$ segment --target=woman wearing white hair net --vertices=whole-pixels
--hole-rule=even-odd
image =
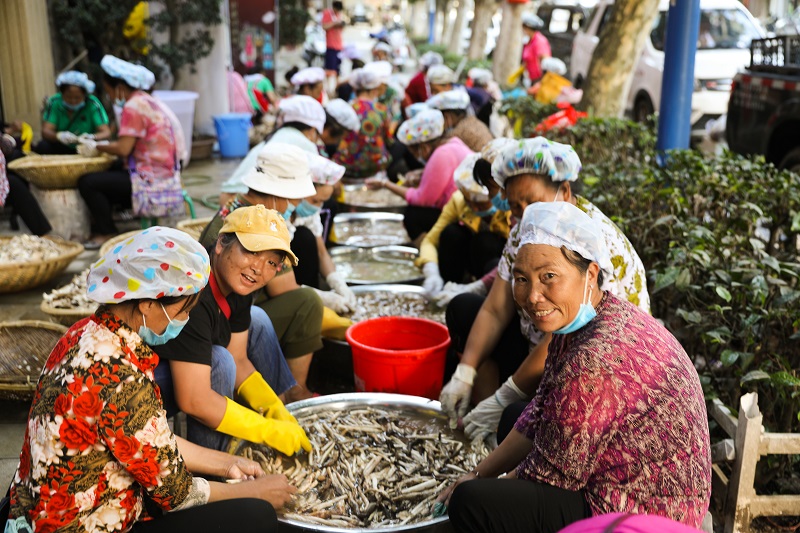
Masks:
[[[153,374],[160,357],[154,352],[179,335],[199,303],[210,276],[209,256],[197,241],[179,230],[156,226],[143,231],[115,247],[89,269],[87,297],[100,305],[94,313],[74,324],[53,349],[44,366],[29,413],[28,427],[10,493],[11,505],[5,531],[139,531],[156,532],[227,530],[232,516],[245,521],[236,528],[254,532],[277,531],[277,518],[274,510],[289,502],[295,490],[283,476],[267,476],[257,462],[195,445],[172,433],[159,386]],[[205,480],[200,474],[243,481],[235,485]]]
[[[474,181],[473,172],[474,163],[482,156],[479,152],[467,156],[457,168],[454,175],[457,190],[443,209],[437,221],[422,241],[416,265],[428,273],[423,286],[433,295],[441,289],[444,282],[462,283],[467,275],[479,278],[494,268],[499,258],[510,230],[510,213],[498,211],[491,202],[487,188]]]
[[[418,62],[421,68],[419,72],[412,77],[405,89],[405,98],[403,104],[403,109],[414,103],[424,102],[432,95],[426,77],[427,70],[435,65],[439,65],[443,64],[443,60],[442,55],[432,51],[428,51],[420,57]]]
[[[356,90],[356,97],[351,106],[359,118],[362,127],[357,131],[350,131],[346,133],[333,157],[333,161],[345,167],[345,176],[353,178],[366,178],[384,172],[388,167],[390,160],[388,145],[390,137],[390,119],[387,107],[377,101],[381,89],[381,81],[377,73],[364,69],[356,69],[350,73],[349,82]]]
[[[449,503],[449,516],[457,532],[557,532],[567,525],[590,516],[617,512],[662,515],[698,529],[708,509],[711,489],[710,438],[703,391],[696,370],[678,341],[655,319],[631,303],[602,288],[605,277],[613,275],[613,261],[597,221],[569,202],[530,204],[521,222],[519,253],[513,267],[513,299],[538,330],[553,336],[541,382],[532,401],[525,407],[506,439],[470,473],[465,475],[439,497],[441,503]]]
[[[452,378],[443,388],[440,399],[453,424],[466,414],[471,400],[481,403],[463,419],[466,433],[472,438],[484,438],[495,432],[504,407],[516,400],[529,399],[535,391],[543,371],[550,335],[538,328],[529,316],[516,309],[512,292],[513,270],[517,256],[522,226],[520,222],[510,233],[498,267],[498,274],[485,300],[474,294],[458,295],[448,306],[447,321],[457,352],[461,352],[460,361]],[[632,245],[615,224],[590,202],[577,194],[580,160],[572,147],[539,137],[510,143],[502,147],[492,165],[492,175],[507,197],[513,215],[520,220],[527,206],[543,202],[565,202],[575,206],[590,217],[601,231],[611,255],[614,267],[604,279],[603,289],[649,312],[649,295],[647,291],[645,269]],[[479,367],[482,375],[481,386],[472,389]]]
[[[474,116],[472,109],[470,95],[464,87],[458,87],[452,90],[440,93],[430,98],[426,103],[430,108],[441,110],[445,120],[445,130],[447,135],[457,137],[463,141],[472,151],[479,152],[486,144],[492,140],[493,136],[487,125]]]

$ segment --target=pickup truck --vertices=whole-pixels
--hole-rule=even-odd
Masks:
[[[751,44],[751,65],[733,79],[726,126],[726,139],[731,150],[741,154],[760,154],[775,165],[800,173],[800,83],[800,35],[789,35],[755,40]]]

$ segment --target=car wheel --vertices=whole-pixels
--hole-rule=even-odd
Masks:
[[[780,163],[779,167],[800,174],[800,147],[797,147],[792,150],[784,157]]]
[[[641,123],[645,123],[654,112],[654,108],[649,96],[643,95],[636,99],[633,112],[634,121]]]

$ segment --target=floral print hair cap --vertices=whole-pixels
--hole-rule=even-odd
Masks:
[[[71,85],[79,87],[85,90],[89,94],[93,93],[95,89],[95,83],[90,80],[86,73],[78,71],[72,70],[60,73],[56,80],[56,86],[60,88],[63,85]]]
[[[570,145],[549,141],[543,137],[538,137],[507,144],[500,149],[492,165],[491,172],[495,181],[501,188],[505,189],[505,183],[511,177],[523,174],[531,174],[549,177],[552,182],[577,181],[581,167],[581,163],[577,154]]]
[[[91,267],[87,280],[87,294],[90,299],[102,304],[115,304],[131,300],[190,295],[201,291],[207,284],[210,271],[209,257],[206,251],[196,240],[180,230],[158,226],[154,226],[135,235],[115,246]]]
[[[397,139],[405,145],[414,145],[430,141],[438,138],[442,136],[444,129],[444,118],[441,111],[434,109],[427,109],[420,112],[410,119],[402,123],[398,130]]]
[[[489,193],[488,188],[476,181],[473,172],[475,164],[481,157],[481,153],[473,153],[469,155],[459,164],[454,173],[454,180],[458,189],[467,200],[474,202],[489,201]]]
[[[458,88],[453,90],[443,92],[433,96],[426,101],[427,105],[432,108],[442,110],[466,110],[470,105],[470,98],[468,93],[462,88]]]
[[[568,202],[560,201],[556,202],[537,202],[526,207],[520,222],[520,240],[519,249],[528,244],[543,244],[559,248],[564,247],[579,254],[584,258],[597,263],[607,279],[613,274],[613,267],[604,236],[596,223],[582,210]]]
[[[430,108],[426,103],[422,102],[418,102],[409,105],[405,109],[406,116],[410,119],[414,117],[422,111]]]
[[[514,139],[505,137],[501,137],[490,140],[481,150],[482,158],[491,164],[493,163],[497,155],[502,149],[510,144],[515,144],[518,142]]]
[[[148,90],[155,82],[155,74],[143,66],[134,64],[111,55],[105,55],[99,64],[106,73],[115,78],[121,79],[126,82],[129,86],[135,89]]]

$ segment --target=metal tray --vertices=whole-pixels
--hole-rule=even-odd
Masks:
[[[287,409],[296,416],[303,416],[331,409],[345,410],[363,406],[377,406],[396,409],[413,414],[446,420],[446,415],[442,412],[440,402],[426,398],[405,395],[382,393],[343,393],[312,398],[288,404]],[[449,533],[453,530],[446,516],[410,525],[375,528],[342,528],[317,525],[279,517],[279,532],[291,532],[370,533],[380,532],[401,533],[411,532],[420,533]]]
[[[349,209],[358,212],[385,212],[402,213],[408,204],[405,200],[385,189],[371,191],[364,185],[363,180],[359,183],[343,184],[344,196],[344,201],[340,203],[345,209]],[[356,194],[362,198],[352,198]]]
[[[404,216],[398,213],[378,212],[370,213],[340,213],[333,218],[335,242],[339,245],[365,247],[396,245],[402,245],[411,242],[403,225]],[[370,237],[366,240],[363,235],[350,235],[355,226],[366,227],[361,231]],[[387,227],[391,228],[391,234],[385,233]]]
[[[347,282],[354,285],[397,284],[419,284],[425,279],[420,270],[413,264],[418,254],[418,249],[404,246],[379,246],[368,248],[362,248],[350,246],[341,246],[330,249],[330,254],[339,271],[343,273]],[[403,269],[408,271],[409,276],[396,279],[377,279],[375,275],[372,280],[362,275],[348,276],[347,271],[351,270],[346,263],[354,264],[373,263],[390,263],[402,265]],[[361,268],[363,272],[367,268]]]

